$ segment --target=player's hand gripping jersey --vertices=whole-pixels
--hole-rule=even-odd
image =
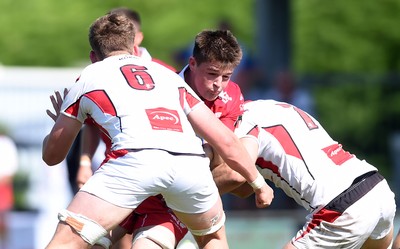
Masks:
[[[318,121],[302,110],[289,104],[270,100],[260,100],[252,102],[245,103],[245,111],[240,125],[235,132],[239,137],[249,136],[257,139],[259,146],[258,158],[256,163],[260,172],[265,178],[270,180],[298,203],[310,211],[324,205],[350,186],[355,178],[367,172],[377,170],[375,167],[347,152],[335,141],[330,137]]]
[[[198,139],[194,133],[190,124],[185,116],[201,101],[196,95],[177,74],[169,70],[160,69],[161,65],[141,60],[137,57],[124,55],[125,56],[114,56],[88,66],[82,73],[78,81],[72,87],[63,103],[62,110],[66,115],[76,118],[82,123],[87,119],[92,119],[107,136],[111,142],[111,150],[130,149],[155,148],[177,153],[193,153],[204,154]],[[162,93],[170,99],[161,98],[158,93]]]

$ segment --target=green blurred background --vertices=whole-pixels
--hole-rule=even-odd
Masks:
[[[219,21],[225,19],[231,22],[233,32],[259,64],[263,77],[250,84],[260,88],[270,88],[274,84],[271,75],[283,62],[270,62],[267,58],[281,58],[272,51],[267,49],[264,41],[272,38],[268,36],[283,37],[280,28],[288,28],[286,40],[276,40],[277,44],[288,44],[281,52],[288,62],[283,64],[293,72],[299,85],[309,90],[316,102],[316,116],[333,138],[343,144],[345,149],[375,165],[389,181],[394,191],[400,193],[400,185],[395,177],[400,177],[400,151],[393,146],[398,139],[400,131],[400,28],[400,0],[329,1],[307,0],[302,1],[286,0],[211,0],[193,1],[171,0],[131,1],[115,0],[111,1],[99,0],[71,1],[32,0],[28,1],[14,0],[0,0],[0,64],[7,66],[24,66],[65,68],[70,67],[83,67],[89,63],[89,48],[87,36],[89,26],[98,17],[113,8],[123,6],[137,10],[142,16],[142,30],[145,36],[142,45],[148,49],[153,57],[160,59],[180,69],[181,65],[175,59],[176,52],[190,45],[195,35],[203,29],[216,28]],[[279,15],[282,5],[289,11],[284,15]],[[281,24],[285,21],[289,22],[287,26]]]
[[[318,117],[327,130],[349,150],[375,164],[390,178],[391,174],[390,136],[399,130],[400,116],[399,76],[400,66],[400,1],[394,0],[338,1],[328,1],[310,0],[306,1],[288,1],[290,28],[290,66],[302,83],[311,90],[315,98]],[[234,33],[245,45],[251,54],[267,57],[268,54],[259,53],[260,22],[262,15],[257,8],[263,0],[218,0],[184,1],[177,0],[127,1],[120,0],[108,1],[95,0],[75,1],[60,0],[56,1],[46,0],[21,1],[17,0],[1,0],[0,5],[0,63],[4,65],[64,67],[80,67],[88,64],[89,45],[87,39],[88,27],[94,19],[115,7],[124,6],[138,10],[142,17],[142,29],[145,35],[143,44],[154,56],[179,68],[173,58],[174,52],[190,44],[197,33],[206,28],[215,28],[219,20],[226,19],[231,21]],[[267,87],[270,82],[260,82]],[[263,71],[268,73],[268,68],[264,67]]]

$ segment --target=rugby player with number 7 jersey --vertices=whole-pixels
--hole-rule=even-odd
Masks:
[[[394,195],[387,182],[374,166],[345,150],[342,145],[334,141],[318,121],[307,113],[293,105],[272,100],[258,100],[245,103],[244,113],[237,122],[235,132],[247,149],[261,174],[266,179],[274,184],[310,212],[304,225],[284,248],[289,249],[324,248],[358,248],[387,249],[392,241],[393,233],[393,224],[396,208]],[[244,184],[237,183],[238,188],[233,191],[239,196],[246,197],[251,194],[249,186],[243,180]],[[220,174],[214,179],[221,192],[222,185],[230,183],[229,174]]]

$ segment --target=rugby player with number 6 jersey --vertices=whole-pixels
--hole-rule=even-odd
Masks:
[[[198,95],[204,102],[227,127],[233,130],[235,122],[238,116],[242,114],[244,100],[240,89],[238,85],[230,80],[231,75],[240,62],[242,56],[242,52],[239,44],[233,34],[227,30],[205,30],[196,35],[193,54],[190,58],[188,64],[179,74]],[[113,230],[111,239],[112,243],[116,242],[126,233],[131,233],[134,235],[132,248],[139,248],[143,247],[150,248],[174,248],[187,233],[187,228],[177,219],[172,211],[166,204],[161,195],[157,195],[148,198],[130,215],[116,228]],[[106,145],[112,143],[106,138]],[[204,144],[206,149],[212,149],[206,144]],[[103,248],[100,246],[94,248]]]
[[[199,33],[195,37],[193,54],[189,59],[188,63],[179,74],[210,109],[225,125],[233,131],[235,121],[243,112],[243,108],[244,100],[239,86],[229,79],[240,62],[242,56],[242,52],[239,44],[233,34],[227,30],[204,30]],[[133,247],[138,248],[142,246],[158,248],[174,248],[187,233],[187,229],[179,222],[164,202],[162,195],[147,198],[113,233],[112,240],[115,241],[126,232],[134,234]],[[207,149],[213,150],[208,144],[202,145]],[[144,237],[148,241],[143,241]]]
[[[104,163],[85,184],[74,197],[66,209],[60,211],[58,216],[59,222],[54,235],[46,248],[53,249],[89,248],[116,226],[148,197],[162,194],[168,206],[188,228],[194,236],[200,248],[228,248],[224,226],[225,216],[219,194],[209,169],[209,160],[203,149],[198,135],[208,141],[229,165],[245,177],[256,193],[256,205],[261,208],[268,206],[272,199],[272,190],[265,184],[244,147],[239,140],[210,110],[190,87],[175,73],[157,63],[146,61],[137,56],[139,48],[134,45],[135,29],[134,25],[124,14],[112,13],[101,17],[94,21],[89,30],[89,41],[92,49],[91,58],[93,64],[86,67],[82,72],[79,79],[71,88],[63,100],[57,92],[55,106],[61,105],[60,112],[55,114],[55,124],[43,141],[42,158],[50,166],[57,165],[63,160],[86,119],[92,119],[99,129],[109,136],[112,143],[111,148]]]

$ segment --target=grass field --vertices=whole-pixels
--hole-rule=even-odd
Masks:
[[[253,212],[227,212],[227,217],[226,228],[229,244],[231,249],[281,249],[284,244],[294,235],[298,227],[304,221],[303,212],[285,212],[267,211],[257,212],[256,216]],[[39,218],[39,213],[15,212],[9,214],[10,231],[8,240],[9,244],[8,248],[17,249],[42,249],[36,245],[38,239],[44,239],[38,237],[36,229]],[[194,249],[193,244],[185,243],[177,249]],[[400,218],[395,218],[395,234],[400,227]],[[45,229],[51,233],[47,236],[51,236],[54,230],[50,227]],[[191,240],[190,235],[183,239]]]

